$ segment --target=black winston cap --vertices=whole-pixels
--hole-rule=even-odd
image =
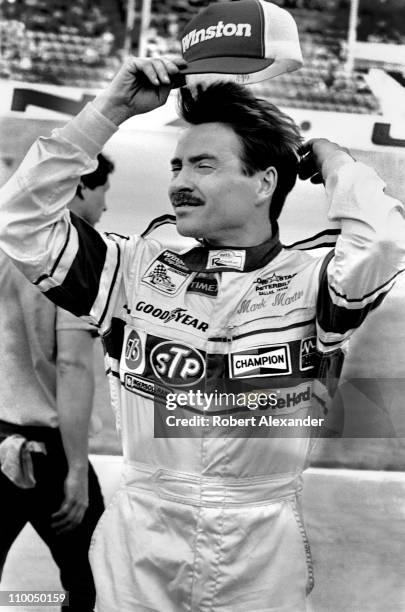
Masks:
[[[222,79],[245,83],[252,83],[268,79],[285,72],[296,70],[302,66],[303,62],[296,23],[289,12],[265,0],[239,0],[231,2],[222,2],[211,4],[189,22],[181,36],[182,54],[188,65],[181,72],[187,75],[203,75],[206,82],[208,74],[214,80]]]

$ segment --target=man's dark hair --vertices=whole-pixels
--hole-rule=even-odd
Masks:
[[[255,97],[248,89],[238,84],[227,82],[216,82],[203,89],[199,86],[194,96],[188,88],[182,87],[178,102],[180,116],[188,123],[196,125],[218,121],[231,127],[239,138],[242,146],[241,160],[243,172],[249,176],[270,166],[274,166],[278,174],[277,186],[272,197],[270,209],[270,218],[274,230],[287,195],[295,184],[298,171],[298,150],[302,141],[299,129],[292,119],[267,100]]]
[[[105,184],[108,179],[108,175],[114,171],[114,163],[107,157],[101,153],[97,155],[98,164],[97,169],[88,174],[82,175],[80,183],[77,187],[76,194],[79,198],[83,199],[82,192],[82,185],[84,185],[90,189],[94,190],[97,187]]]

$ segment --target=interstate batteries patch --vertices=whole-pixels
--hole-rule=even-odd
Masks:
[[[271,295],[275,293],[275,292],[284,291],[288,289],[292,279],[296,276],[296,273],[290,274],[279,274],[273,273],[268,277],[258,277],[254,282],[256,292],[260,295]]]
[[[142,284],[151,287],[160,293],[167,295],[177,295],[187,281],[191,274],[191,272],[177,254],[169,250],[165,250],[153,261],[146,271],[141,280]]]

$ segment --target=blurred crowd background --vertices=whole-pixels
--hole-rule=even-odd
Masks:
[[[200,9],[209,4],[208,0],[77,0],[73,3],[65,0],[0,0],[0,78],[94,89],[98,89],[111,79],[125,54],[130,53],[142,55],[175,54],[180,52],[179,40],[183,27]],[[403,85],[405,81],[405,3],[401,0],[299,0],[273,0],[279,5],[289,10],[295,18],[299,29],[305,65],[299,72],[281,76],[270,82],[256,86],[262,96],[271,93],[272,101],[281,106],[353,113],[379,113],[379,104],[363,77],[371,67],[382,68]]]

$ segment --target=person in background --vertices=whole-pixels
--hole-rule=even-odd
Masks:
[[[70,597],[69,611],[86,612],[94,609],[95,595],[94,583],[88,559],[88,551],[93,530],[104,509],[104,504],[97,476],[88,460],[88,438],[94,391],[93,346],[97,332],[94,327],[53,304],[32,286],[0,250],[0,336],[3,348],[0,357],[0,506],[0,578],[10,548],[25,524],[29,521],[48,547],[59,568],[61,582]],[[113,169],[113,163],[100,153],[97,170],[82,176],[75,195],[69,205],[71,211],[93,225],[98,222],[105,207],[105,195],[109,186],[108,178]]]

